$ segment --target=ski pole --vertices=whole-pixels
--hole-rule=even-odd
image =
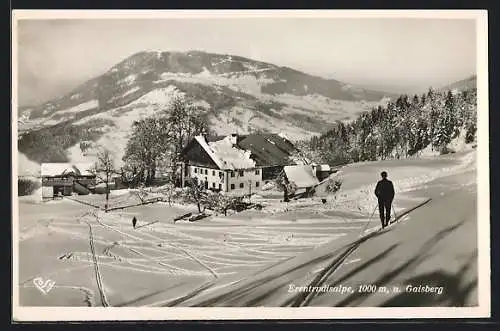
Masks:
[[[372,213],[370,217],[370,222],[371,220],[372,219],[377,207],[377,205],[375,205],[375,206]]]
[[[372,213],[369,219],[369,220],[365,226],[362,231],[362,233],[364,233],[367,227],[370,223],[376,210],[377,206],[376,204],[375,207],[376,208],[374,208]]]

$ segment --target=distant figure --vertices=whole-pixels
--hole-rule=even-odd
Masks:
[[[132,224],[134,229],[135,229],[137,221],[136,217],[134,216],[132,220]]]
[[[395,193],[393,183],[387,179],[387,173],[388,172],[384,171],[380,173],[382,178],[377,184],[375,190],[375,194],[378,199],[379,212],[380,218],[382,224],[382,228],[385,228],[389,223],[391,216],[391,208]]]

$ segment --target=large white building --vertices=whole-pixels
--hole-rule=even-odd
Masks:
[[[261,189],[263,185],[274,179],[282,171],[284,166],[298,164],[303,162],[296,157],[298,151],[294,145],[284,137],[276,134],[260,134],[238,135],[233,134],[225,137],[219,137],[207,138],[203,136],[197,136],[185,147],[181,154],[182,162],[182,184],[189,178],[196,178],[205,184],[205,188],[238,194],[247,194]]]

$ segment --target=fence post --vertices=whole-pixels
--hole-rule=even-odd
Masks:
[[[247,182],[249,182],[249,203],[251,203],[251,193],[252,181],[251,179]]]

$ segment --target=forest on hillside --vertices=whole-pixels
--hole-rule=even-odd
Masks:
[[[352,122],[344,122],[338,121],[332,128],[322,135],[297,143],[305,155],[316,162],[321,162],[333,165],[338,165],[362,161],[370,161],[417,156],[426,148],[443,154],[454,152],[447,146],[455,139],[464,139],[464,143],[472,143],[476,140],[477,120],[476,89],[465,90],[460,92],[444,91],[429,89],[427,93],[411,97],[404,95],[384,106],[380,106],[362,114]]]
[[[49,162],[70,162],[67,149],[77,144],[84,144],[90,141],[96,141],[102,134],[101,128],[106,125],[114,127],[116,123],[107,119],[94,119],[80,125],[74,125],[69,120],[55,125],[27,132],[18,137],[18,151],[26,155],[29,159],[38,163]]]

